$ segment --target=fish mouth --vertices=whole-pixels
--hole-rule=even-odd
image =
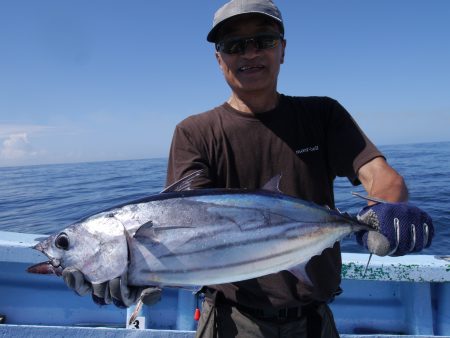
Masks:
[[[31,248],[41,252],[45,254],[45,250],[44,249],[43,244],[44,243],[40,242],[38,243]]]
[[[41,252],[46,255],[49,259],[49,261],[38,263],[31,266],[27,268],[27,272],[37,274],[54,274],[58,276],[62,276],[62,271],[63,269],[60,264],[60,260],[49,256],[43,246],[42,242],[40,242],[31,248]]]
[[[45,242],[40,242],[33,246],[32,248],[42,253],[49,258],[49,261],[44,263],[49,263],[55,267],[55,268],[60,266],[60,260],[51,256],[48,252],[47,247],[45,244]]]
[[[38,274],[54,274],[58,276],[62,275],[63,268],[59,265],[59,262],[57,263],[58,265],[56,265],[56,260],[52,260],[54,261],[50,261],[38,263],[27,268],[27,272],[29,273]]]

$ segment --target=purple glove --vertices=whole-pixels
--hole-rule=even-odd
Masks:
[[[362,231],[356,234],[358,243],[368,249],[368,251],[379,256],[400,256],[412,252],[417,252],[430,246],[434,233],[434,229],[431,218],[427,213],[416,207],[408,203],[380,203],[373,205],[364,207],[357,215],[358,220],[375,227],[378,231]]]

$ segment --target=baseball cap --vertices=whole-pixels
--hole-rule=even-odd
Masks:
[[[223,23],[231,18],[245,14],[259,14],[267,16],[271,18],[279,24],[282,34],[284,34],[284,28],[281,13],[275,4],[270,0],[232,0],[227,3],[217,10],[214,16],[213,22],[213,26],[207,36],[207,41],[212,42],[217,42],[217,34],[220,27]]]

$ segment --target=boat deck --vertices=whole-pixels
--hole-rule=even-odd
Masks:
[[[53,337],[51,338],[62,337],[67,338],[71,337],[98,338],[121,338],[125,337],[140,338],[192,338],[196,335],[194,331],[159,330],[150,329],[142,330],[119,329],[105,328],[68,327],[46,326],[34,326],[0,325],[0,337],[23,337],[44,338]],[[372,334],[368,335],[364,334],[341,334],[340,338],[434,338],[439,337],[432,335],[406,335]],[[447,336],[438,336],[441,338],[450,338]]]

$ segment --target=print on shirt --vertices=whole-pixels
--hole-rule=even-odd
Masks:
[[[318,145],[314,145],[314,146],[307,147],[300,149],[299,149],[294,152],[298,155],[300,155],[306,153],[319,151],[319,147]]]

